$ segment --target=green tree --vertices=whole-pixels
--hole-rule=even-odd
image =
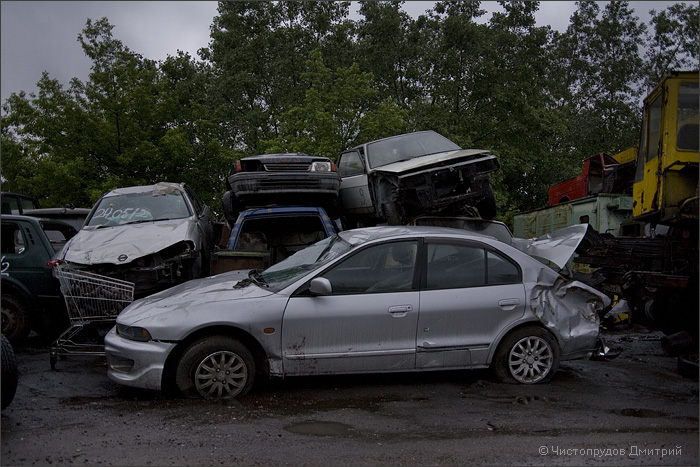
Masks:
[[[226,145],[252,153],[259,152],[259,142],[276,137],[280,130],[280,116],[303,101],[305,92],[301,76],[305,68],[304,58],[316,48],[323,50],[337,48],[342,51],[351,48],[348,38],[342,39],[338,32],[347,33],[350,27],[343,20],[348,14],[349,2],[284,2],[220,2],[212,29],[210,46],[203,51],[203,58],[213,64],[215,81],[214,89],[221,102],[217,107],[217,115],[228,132]]]
[[[699,31],[700,25],[699,11],[700,7],[696,4],[687,5],[676,3],[659,12],[651,9],[653,33],[649,39],[645,58],[647,65],[646,88],[651,89],[669,72],[673,70],[697,70],[700,45]]]
[[[335,160],[341,151],[357,143],[401,133],[405,127],[404,119],[406,111],[400,109],[390,98],[380,103],[377,98],[378,92],[373,87],[373,77],[371,73],[361,73],[357,64],[333,71],[325,65],[320,50],[314,50],[306,63],[307,70],[302,76],[304,86],[307,90],[304,100],[299,106],[293,107],[282,115],[280,132],[278,136],[261,144],[262,152],[302,152],[314,155],[322,155]]]
[[[363,18],[359,20],[357,27],[358,47],[357,61],[361,69],[371,72],[374,76],[376,88],[382,99],[389,98],[407,107],[422,93],[418,76],[417,64],[420,53],[420,32],[414,20],[400,8],[404,1],[362,1],[360,11]]]
[[[562,69],[566,70],[564,76],[566,88],[562,97],[562,105],[568,109],[568,131],[563,135],[569,143],[569,151],[563,151],[562,155],[572,161],[572,172],[585,157],[600,152],[616,153],[633,145],[637,139],[640,116],[639,105],[642,91],[641,87],[643,64],[639,48],[643,41],[646,26],[639,23],[627,1],[607,2],[602,12],[598,3],[591,1],[580,1],[566,32],[558,36],[555,44]]]

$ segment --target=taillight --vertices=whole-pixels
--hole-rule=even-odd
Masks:
[[[47,264],[50,267],[55,267],[61,264],[65,264],[65,260],[60,259],[56,259],[54,260],[48,261]]]
[[[240,160],[237,160],[235,164],[235,171],[237,172],[241,172],[242,170],[242,164]]]
[[[335,164],[331,161],[331,170],[332,172],[336,172],[337,170],[337,168]]]

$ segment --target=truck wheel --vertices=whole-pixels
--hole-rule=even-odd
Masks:
[[[483,199],[478,203],[476,207],[482,219],[489,220],[493,219],[496,216],[497,210],[495,195],[492,188],[488,187],[487,193]]]
[[[554,338],[547,330],[534,326],[528,326],[516,330],[507,335],[501,342],[492,361],[492,367],[498,379],[502,382],[511,383],[534,384],[549,381],[559,365],[559,349]]]
[[[2,384],[0,385],[1,391],[0,397],[1,401],[1,408],[4,409],[11,403],[15,395],[18,382],[18,372],[15,354],[9,340],[2,334],[1,341],[1,378]]]
[[[21,344],[24,339],[28,336],[31,329],[31,325],[27,309],[23,302],[13,295],[2,295],[1,302],[2,334],[15,346]]]
[[[255,364],[251,353],[240,341],[224,336],[210,336],[195,342],[183,353],[176,370],[175,381],[179,390],[186,396],[197,396],[207,399],[232,399],[244,396],[252,388],[255,377]]]

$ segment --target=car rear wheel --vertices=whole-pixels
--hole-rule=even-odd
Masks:
[[[514,331],[505,337],[500,344],[493,361],[492,366],[498,379],[503,382],[529,384],[541,383],[550,380],[559,365],[559,349],[553,336],[547,331],[541,328],[533,326],[529,326]]]
[[[2,334],[14,345],[19,345],[29,334],[31,329],[31,325],[27,310],[23,302],[14,296],[9,294],[2,296],[0,314],[1,312],[2,328],[1,326]]]
[[[248,393],[253,385],[255,377],[255,364],[251,353],[242,343],[235,339],[224,336],[212,336],[197,341],[185,350],[180,360],[176,373],[176,384],[179,390],[186,396],[197,396],[207,399],[231,399],[241,397]]]
[[[12,401],[15,395],[18,382],[18,371],[15,354],[9,340],[2,334],[1,341],[1,382],[2,380],[0,400],[2,409],[5,409]]]

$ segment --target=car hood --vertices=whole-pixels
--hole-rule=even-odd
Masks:
[[[164,322],[172,322],[174,314],[186,315],[213,308],[219,303],[225,304],[228,310],[235,309],[231,304],[235,301],[245,299],[256,301],[273,293],[268,290],[257,286],[242,277],[241,271],[232,271],[213,276],[191,280],[147,297],[135,301],[121,312],[117,320],[120,324],[133,325],[143,320],[160,321],[161,316]],[[187,322],[187,316],[181,316],[178,321]]]
[[[564,268],[586,234],[588,228],[588,224],[576,224],[536,238],[527,239],[517,238],[512,238],[511,245],[521,251],[531,256],[536,257],[543,258],[555,264],[560,268]]]
[[[65,245],[62,251],[62,259],[70,262],[87,265],[98,264],[127,264],[139,258],[156,253],[180,241],[189,240],[195,241],[195,229],[191,218],[184,218],[175,220],[157,221],[138,224],[98,228],[83,228]]]
[[[466,162],[476,158],[475,156],[482,156],[486,159],[496,158],[495,155],[488,154],[488,151],[479,149],[464,149],[460,150],[427,155],[378,167],[374,171],[394,173],[402,173],[435,165],[440,165],[449,162],[451,163],[460,161],[462,159]]]

